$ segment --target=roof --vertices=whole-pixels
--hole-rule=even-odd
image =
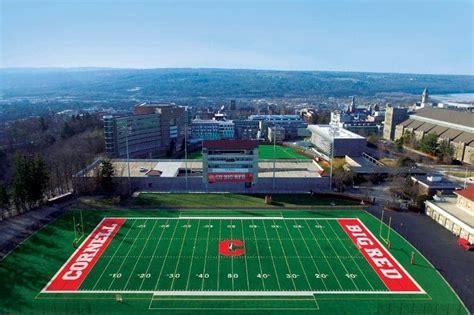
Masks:
[[[456,194],[461,196],[472,201],[474,201],[474,184],[467,186],[465,189],[461,190],[455,192]]]
[[[462,133],[453,140],[456,142],[461,142],[467,144],[471,144],[469,143],[474,142],[474,134],[465,132]]]
[[[418,110],[415,114],[411,116],[411,118],[422,117],[454,124],[461,125],[467,127],[474,128],[474,113],[470,112],[462,111],[458,111],[446,109],[436,108],[432,108],[426,107],[428,108],[422,108]]]
[[[316,124],[318,125],[308,125],[307,129],[311,132],[314,133],[321,135],[326,138],[331,140],[334,136],[335,139],[365,139],[365,138],[344,128],[334,126],[330,125],[320,124]]]
[[[203,148],[216,149],[229,149],[244,150],[253,149],[257,147],[258,147],[259,143],[257,140],[206,140],[204,141],[203,142]]]

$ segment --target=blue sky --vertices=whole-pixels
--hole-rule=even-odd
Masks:
[[[204,67],[303,70],[316,70],[474,74],[473,0],[403,0],[261,1],[127,1],[123,0],[67,1],[48,1],[0,0],[0,67],[83,67],[87,66],[149,68],[178,67]]]

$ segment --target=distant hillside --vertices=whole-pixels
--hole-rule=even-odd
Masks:
[[[4,97],[25,96],[69,96],[95,98],[120,97],[134,97],[138,98],[161,97],[299,97],[318,95],[338,96],[359,95],[372,95],[382,92],[401,92],[419,94],[424,87],[429,87],[431,92],[436,94],[453,93],[474,93],[474,76],[460,75],[433,75],[376,73],[334,72],[247,70],[207,69],[124,69],[90,68],[54,69],[0,69],[0,92]]]

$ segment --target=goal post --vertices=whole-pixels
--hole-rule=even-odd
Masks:
[[[391,243],[390,244],[391,228],[391,224],[392,218],[390,215],[389,220],[387,227],[387,231],[385,235],[384,236],[384,231],[383,226],[385,225],[384,220],[384,210],[382,210],[382,212],[380,222],[379,236],[385,243],[390,249]]]

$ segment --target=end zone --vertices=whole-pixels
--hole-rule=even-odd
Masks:
[[[125,218],[104,218],[87,238],[62,267],[45,287],[41,292],[48,293],[71,292],[76,292],[93,267],[107,247],[109,243],[126,220]]]

